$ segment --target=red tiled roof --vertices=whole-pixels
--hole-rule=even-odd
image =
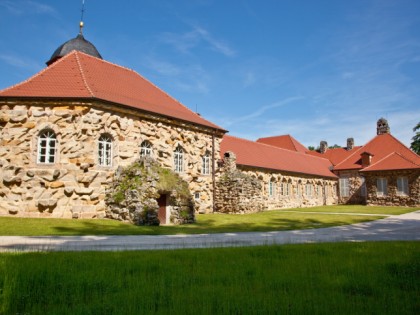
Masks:
[[[382,134],[375,137],[365,145],[361,147],[340,163],[335,166],[333,170],[362,169],[361,156],[362,152],[369,152],[372,156],[370,170],[383,170],[406,169],[408,165],[410,169],[415,168],[419,168],[420,162],[420,157],[415,153],[409,149],[397,139],[390,134]],[[389,157],[392,153],[398,153],[396,154],[402,158],[396,157]],[[410,161],[412,162],[411,166],[405,162]],[[388,160],[382,160],[388,156]],[[392,161],[395,164],[391,164]],[[378,162],[379,164],[375,166]]]
[[[224,153],[228,151],[235,153],[237,160],[237,164],[247,166],[304,174],[335,178],[336,177],[330,170],[331,164],[327,159],[311,156],[304,153],[296,152],[272,146],[227,135],[224,135],[221,144],[221,157],[223,158]]]
[[[393,170],[412,169],[420,168],[420,164],[410,160],[400,154],[401,153],[393,152],[387,156],[382,159],[376,163],[367,167],[362,170],[362,172],[369,171]]]
[[[279,135],[281,136],[277,136],[261,138],[257,139],[256,142],[263,143],[281,148],[293,151],[305,153],[308,149],[290,135]]]
[[[333,148],[329,149],[324,153],[320,153],[316,151],[307,151],[307,154],[313,155],[315,156],[327,158],[329,160],[330,160],[333,165],[336,165],[343,161],[343,160],[347,158],[361,147],[362,146],[357,146],[350,150],[348,150],[345,148]]]
[[[91,56],[78,51],[73,51],[27,80],[18,84],[0,91],[0,97],[57,98],[92,98],[128,106],[134,108],[171,117],[224,131],[222,128],[206,120],[176,100],[134,71]]]

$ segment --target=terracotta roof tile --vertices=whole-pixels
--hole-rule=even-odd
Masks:
[[[259,138],[256,142],[263,143],[281,148],[293,151],[305,153],[305,152],[309,150],[298,141],[290,135],[281,135],[279,136],[267,137],[263,138]]]
[[[348,150],[345,148],[335,148],[329,149],[324,153],[320,153],[316,151],[307,151],[307,155],[308,154],[329,159],[333,165],[336,165],[340,163],[345,159],[347,158],[360,148],[361,148],[361,146],[357,146],[350,150]]]
[[[387,156],[380,160],[374,164],[367,167],[362,170],[362,172],[373,171],[393,170],[414,169],[420,169],[420,165],[419,160],[417,163],[408,159],[404,156],[396,152],[392,152]]]
[[[330,170],[331,164],[327,159],[311,156],[304,153],[296,152],[276,147],[231,136],[225,135],[222,140],[221,145],[221,156],[223,157],[224,153],[228,151],[234,152],[237,158],[237,164],[247,166],[298,173],[318,176],[335,178],[336,177]]]
[[[77,51],[73,51],[32,77],[23,82],[0,91],[0,97],[28,97],[52,98],[56,97],[65,98],[93,98],[111,102],[170,117],[217,129],[224,131],[224,129],[214,124],[195,113],[134,71]]]
[[[369,167],[371,167],[393,153],[396,153],[406,160],[411,161],[415,164],[420,165],[420,157],[415,153],[409,149],[397,139],[390,134],[381,134],[376,136],[365,145],[361,147],[340,163],[335,166],[334,170],[358,169],[362,169],[361,156],[362,152],[368,152],[372,155],[371,164]],[[383,168],[382,170],[405,168],[408,165],[399,158],[391,159],[398,164],[392,165],[389,164],[390,159],[386,164],[381,163]],[[413,166],[412,168],[419,168]],[[380,170],[378,167],[376,170]]]

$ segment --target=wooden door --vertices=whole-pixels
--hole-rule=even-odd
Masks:
[[[158,218],[160,222],[160,224],[166,224],[166,203],[167,195],[161,195],[157,200],[159,208],[158,213]]]

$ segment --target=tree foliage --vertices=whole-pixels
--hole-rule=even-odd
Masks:
[[[415,133],[415,134],[412,138],[411,149],[418,154],[420,154],[420,121],[413,129],[413,130]]]

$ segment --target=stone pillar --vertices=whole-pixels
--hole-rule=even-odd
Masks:
[[[225,172],[232,173],[236,171],[236,156],[233,152],[229,151],[228,151],[224,153],[224,168]]]
[[[321,141],[320,144],[320,153],[325,153],[328,149],[328,145],[326,141]]]
[[[347,138],[347,150],[352,150],[354,147],[354,138]]]
[[[377,135],[384,134],[390,134],[390,128],[388,122],[385,118],[380,118],[377,122]]]

